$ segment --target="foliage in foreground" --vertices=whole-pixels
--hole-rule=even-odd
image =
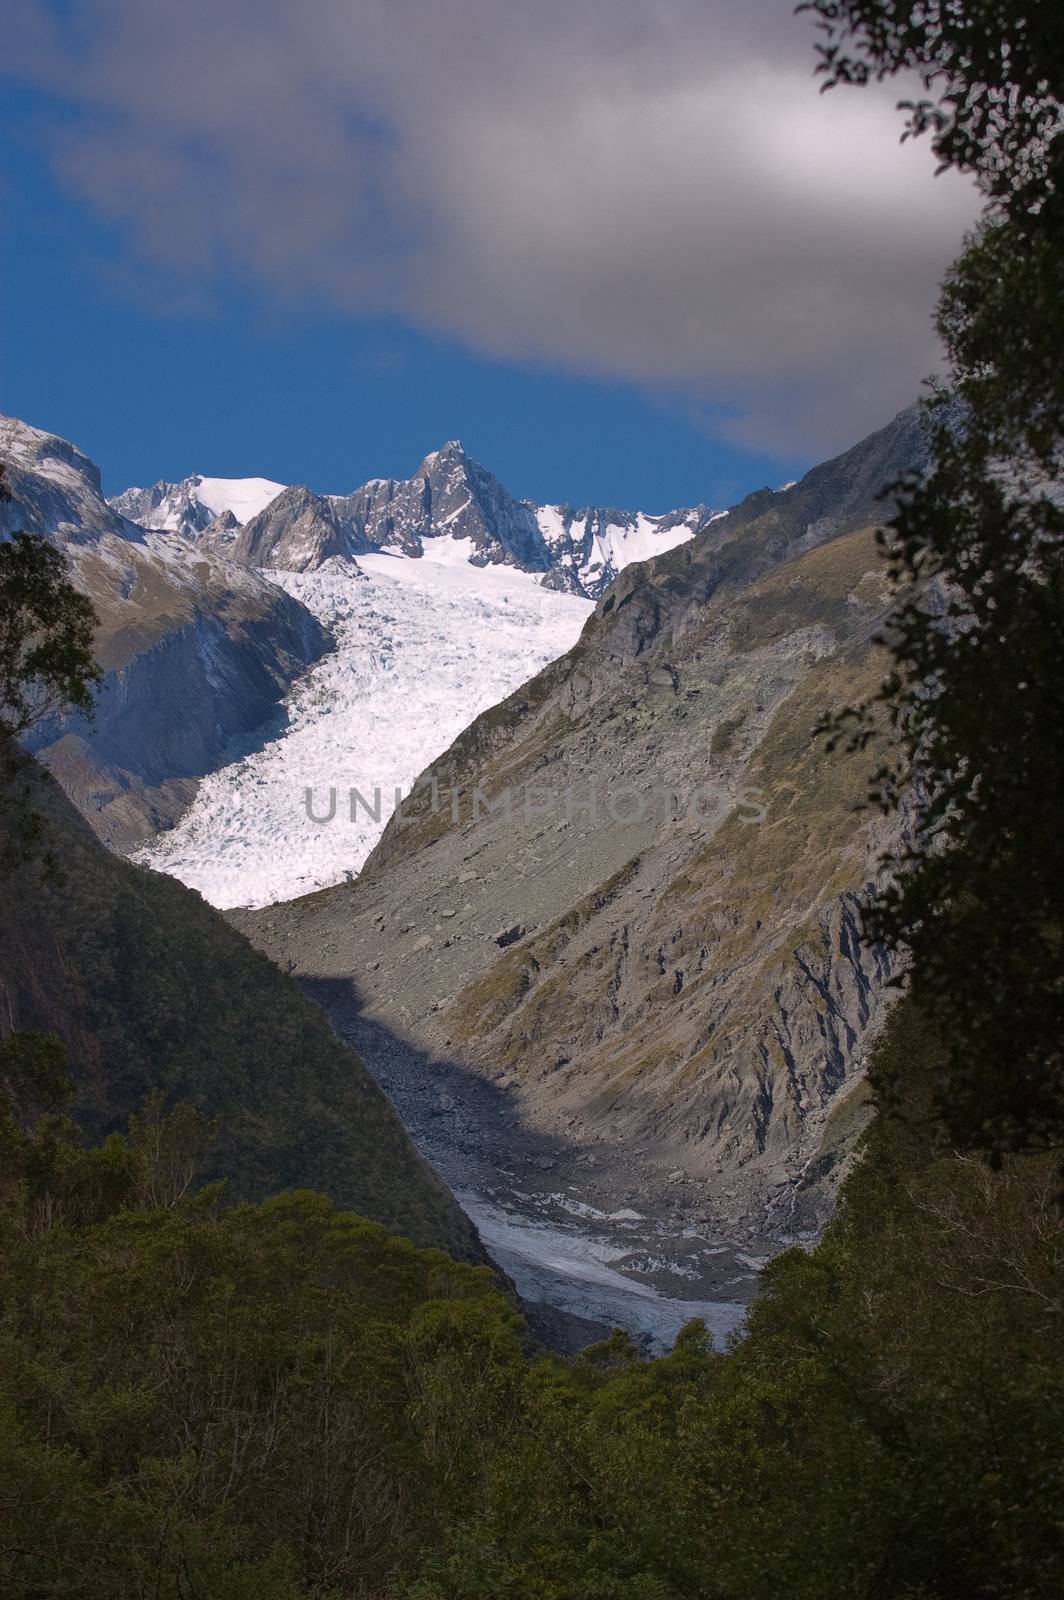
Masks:
[[[31,804],[32,784],[27,781],[18,740],[43,719],[74,709],[92,716],[94,690],[102,675],[92,655],[96,619],[92,604],[71,584],[64,555],[41,536],[18,531],[10,537],[0,537],[0,816],[5,824],[0,832],[0,870],[34,861],[42,852],[44,821]],[[5,465],[0,462],[0,502],[10,500]]]
[[[481,1439],[501,1436],[521,1366],[516,1314],[488,1269],[460,1266],[438,1251],[422,1251],[307,1191],[222,1210],[220,1184],[194,1194],[191,1178],[207,1129],[187,1106],[163,1117],[156,1103],[122,1135],[86,1150],[64,1118],[45,1112],[28,1138],[9,1114],[0,1130],[5,1191],[0,1230],[0,1590],[10,1596],[210,1596],[383,1595],[481,1480]]]
[[[927,403],[933,461],[929,474],[897,484],[900,504],[884,542],[899,595],[887,634],[894,669],[879,698],[897,737],[901,761],[880,775],[875,798],[911,819],[906,847],[872,909],[867,932],[911,958],[911,993],[940,1020],[949,1043],[939,1084],[939,1108],[960,1143],[992,1153],[1064,1145],[1064,833],[1059,824],[1064,771],[1064,700],[1060,664],[1064,641],[1064,372],[1059,357],[1064,328],[1064,10],[1057,0],[938,0],[913,7],[876,0],[813,0],[800,8],[816,15],[826,35],[819,64],[827,87],[916,74],[928,98],[905,106],[908,135],[929,134],[940,163],[972,175],[987,201],[981,225],[945,278],[935,319],[949,360],[948,382]],[[858,743],[868,736],[870,707],[858,708]]]
[[[72,708],[91,712],[93,688],[102,675],[93,658],[93,639],[97,619],[90,601],[70,582],[63,553],[39,535],[21,532],[0,540],[0,742],[20,737],[41,720]],[[10,498],[4,479],[6,469],[0,463],[0,501]]]
[[[403,1596],[410,1600],[753,1600],[888,1596],[925,1600],[1057,1596],[1064,1587],[1064,1239],[1054,1172],[1038,1158],[1011,1159],[1000,1173],[937,1148],[927,1118],[938,1039],[912,1010],[900,1010],[879,1054],[878,1080],[906,1113],[879,1116],[836,1223],[814,1252],[789,1251],[771,1265],[746,1338],[725,1354],[711,1350],[700,1324],[690,1324],[670,1356],[646,1363],[620,1335],[571,1362],[528,1355],[516,1313],[489,1273],[412,1246],[304,1191],[223,1210],[217,1186],[195,1195],[190,1173],[202,1130],[194,1113],[150,1107],[125,1136],[86,1151],[54,1112],[39,1115],[31,1138],[8,1120],[0,1257],[0,1590],[15,1596],[263,1597],[268,1600]],[[38,1055],[37,1085],[52,1083],[49,1060]]]

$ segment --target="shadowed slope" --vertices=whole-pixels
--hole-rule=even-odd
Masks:
[[[39,862],[4,875],[0,897],[0,1037],[19,1029],[54,1030],[69,1046],[78,1120],[95,1136],[123,1123],[153,1088],[194,1104],[220,1124],[212,1165],[238,1195],[256,1198],[285,1187],[310,1187],[424,1245],[437,1245],[469,1260],[482,1258],[474,1230],[441,1181],[414,1153],[393,1110],[356,1055],[339,1042],[319,1008],[195,894],[171,879],[120,861],[103,849],[51,780],[36,777],[34,806],[45,816],[58,873],[42,874]]]

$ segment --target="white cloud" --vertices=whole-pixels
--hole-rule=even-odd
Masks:
[[[841,446],[909,400],[936,356],[929,318],[937,281],[977,208],[973,192],[957,177],[934,178],[927,148],[900,144],[893,91],[816,93],[812,31],[785,0],[448,0],[149,0],[67,0],[62,27],[44,0],[18,0],[6,33],[9,69],[44,86],[77,109],[53,128],[56,165],[75,192],[126,230],[134,251],[180,280],[250,280],[271,297],[318,300],[359,313],[390,312],[489,352],[681,391],[735,437],[787,451]]]

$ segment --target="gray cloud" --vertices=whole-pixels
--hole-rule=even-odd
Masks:
[[[72,108],[50,131],[57,168],[76,194],[125,229],[137,254],[181,283],[252,282],[273,299],[395,314],[487,352],[684,392],[713,429],[772,450],[815,450],[843,444],[909,400],[937,356],[929,318],[937,281],[978,207],[970,187],[955,177],[934,178],[927,148],[900,144],[894,91],[816,93],[812,28],[780,0],[435,0],[87,0],[67,0],[61,16],[41,0],[16,0],[5,28],[6,70],[41,85]]]

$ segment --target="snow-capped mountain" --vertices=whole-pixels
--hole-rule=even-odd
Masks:
[[[692,537],[713,515],[704,504],[657,516],[597,507],[578,509],[514,499],[495,476],[474,460],[456,439],[426,456],[410,479],[374,479],[348,494],[318,494],[302,484],[286,487],[265,479],[207,479],[196,475],[177,484],[159,483],[147,489],[130,489],[110,501],[115,510],[145,525],[185,533],[210,551],[222,550],[252,567],[299,572],[315,571],[333,557],[353,559],[374,551],[421,559],[431,542],[447,538],[472,566],[503,565],[539,575],[544,586],[595,599],[624,567],[662,552]]]
[[[234,479],[216,478],[193,474],[178,483],[159,481],[147,488],[131,488],[109,500],[112,507],[122,515],[146,528],[172,531],[191,536],[203,533],[218,521],[220,533],[227,528],[234,532],[258,513],[284,489],[284,484],[257,477]]]
[[[660,554],[693,537],[702,527],[724,513],[712,512],[704,505],[658,515],[599,508],[574,509],[563,505],[548,505],[535,508],[537,523],[551,555],[551,573],[546,581],[552,586],[566,588],[590,598],[598,598],[620,571],[633,564]]]
[[[143,531],[127,523],[119,506],[107,503],[103,498],[99,468],[71,442],[38,429],[14,417],[0,415],[0,462],[4,463],[10,499],[0,503],[0,535],[22,528],[49,536],[68,548],[92,544],[112,536],[119,539],[131,536],[143,544]]]
[[[177,819],[203,773],[220,763],[230,739],[249,732],[268,716],[296,678],[332,647],[331,637],[308,608],[248,566],[205,551],[180,532],[139,526],[103,498],[98,467],[70,442],[11,417],[0,417],[0,457],[10,498],[0,503],[0,538],[21,528],[47,537],[65,552],[74,582],[90,597],[97,615],[95,655],[104,672],[92,723],[75,715],[40,725],[31,742],[104,841],[124,849]]]

